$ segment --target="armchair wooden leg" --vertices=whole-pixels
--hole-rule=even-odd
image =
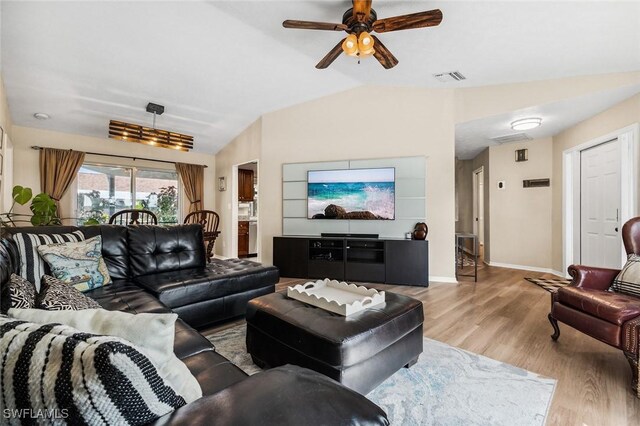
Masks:
[[[557,341],[560,335],[560,330],[556,319],[552,317],[551,312],[549,315],[548,313],[548,318],[554,330],[554,332],[551,336],[551,338],[555,341]]]
[[[632,371],[632,382],[631,386],[633,392],[636,397],[640,398],[640,393],[638,387],[638,360],[637,356],[625,352],[625,356],[629,363],[630,367]]]

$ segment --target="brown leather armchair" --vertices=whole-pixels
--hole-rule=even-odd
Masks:
[[[553,340],[558,340],[560,333],[558,320],[588,335],[623,351],[630,365],[632,372],[632,387],[636,396],[640,396],[638,385],[638,350],[640,326],[640,298],[608,291],[619,271],[615,269],[598,268],[580,265],[572,265],[567,269],[572,278],[572,285],[561,288],[552,295],[551,311],[548,317],[554,329]],[[627,221],[622,229],[622,237],[627,254],[640,254],[640,216]]]

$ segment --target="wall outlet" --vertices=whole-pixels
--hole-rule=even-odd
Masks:
[[[497,187],[500,191],[501,190],[505,189],[506,183],[505,181],[498,181],[497,183]]]

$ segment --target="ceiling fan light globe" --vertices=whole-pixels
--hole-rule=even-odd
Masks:
[[[370,51],[362,52],[362,50],[359,54],[359,57],[362,58],[367,58],[371,56],[375,53],[375,50],[373,49],[368,50]]]
[[[346,54],[350,56],[356,56],[358,53],[358,42],[356,36],[352,34],[349,34],[344,40],[342,44],[342,48],[345,53]]]

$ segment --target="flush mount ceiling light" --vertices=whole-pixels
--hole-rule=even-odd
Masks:
[[[49,115],[45,113],[42,113],[38,112],[40,113],[35,113],[33,114],[34,118],[38,119],[39,120],[46,120],[50,118],[50,116]]]
[[[152,128],[120,121],[110,120],[109,127],[109,137],[123,141],[141,143],[149,145],[178,150],[186,152],[193,149],[193,136],[168,131],[155,128],[156,119],[156,115],[161,115],[164,111],[164,106],[156,104],[149,103],[145,111],[153,113],[153,124]]]
[[[511,122],[511,129],[521,131],[524,130],[529,130],[540,126],[542,122],[542,118],[533,117],[521,119]]]

